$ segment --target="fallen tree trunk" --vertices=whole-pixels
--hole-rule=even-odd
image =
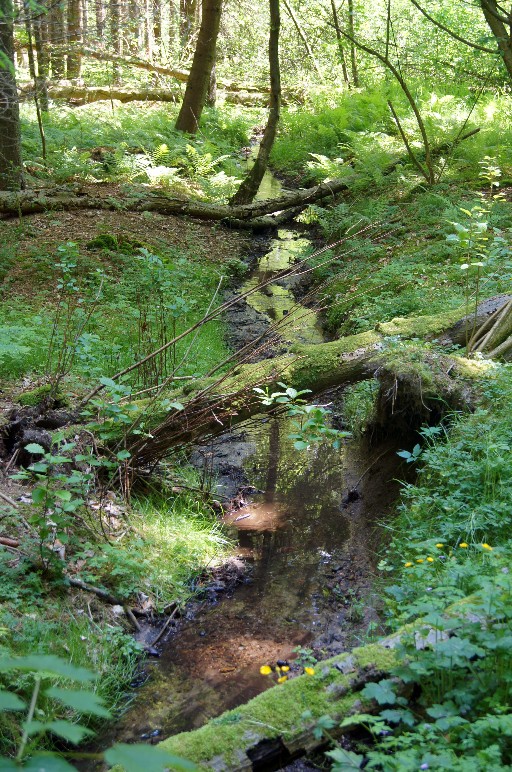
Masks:
[[[125,103],[136,101],[151,102],[178,103],[183,99],[183,92],[178,88],[141,88],[114,86],[88,86],[62,82],[53,84],[50,82],[47,89],[49,98],[56,100],[65,100],[72,104],[79,106],[99,101],[106,101],[115,100]],[[226,92],[222,96],[227,103],[251,106],[267,106],[269,99],[268,94],[241,90]],[[20,99],[33,97],[33,85],[31,84],[19,90]]]
[[[173,393],[173,398],[186,403],[183,411],[158,416],[151,412],[155,405],[144,406],[141,416],[152,423],[150,436],[134,437],[128,448],[132,455],[130,463],[134,469],[151,465],[167,455],[172,447],[225,432],[235,425],[263,411],[262,404],[253,391],[255,386],[265,383],[275,387],[280,381],[298,390],[309,389],[313,395],[334,387],[367,379],[378,373],[385,384],[383,401],[389,414],[411,427],[412,418],[420,424],[426,421],[436,421],[440,410],[467,407],[471,395],[467,383],[483,374],[489,366],[485,361],[467,359],[426,350],[422,364],[429,377],[422,377],[417,365],[418,355],[417,345],[409,351],[405,348],[400,355],[400,364],[394,364],[386,371],[386,338],[398,336],[403,339],[442,339],[447,344],[463,345],[465,337],[465,321],[461,319],[461,308],[437,315],[412,318],[399,318],[377,325],[376,329],[323,344],[295,345],[288,354],[233,368],[226,376],[202,380],[187,387],[188,395]],[[509,296],[500,296],[481,305],[477,317],[482,320],[509,301]]]
[[[148,191],[144,188],[138,189],[134,188],[132,194],[121,195],[117,198],[93,196],[83,192],[79,189],[60,188],[11,192],[0,192],[0,215],[13,216],[56,210],[90,209],[97,210],[153,211],[162,214],[183,214],[207,220],[224,221],[228,224],[249,223],[253,219],[292,208],[303,207],[315,201],[333,196],[348,188],[346,180],[336,180],[306,189],[291,192],[274,199],[268,199],[244,205],[230,206],[174,197],[159,191]]]

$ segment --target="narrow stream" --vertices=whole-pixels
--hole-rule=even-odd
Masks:
[[[201,726],[207,720],[242,703],[273,684],[259,674],[259,665],[296,658],[295,647],[313,649],[318,656],[328,656],[352,647],[376,620],[371,590],[374,561],[379,533],[374,524],[388,512],[397,496],[398,484],[392,480],[395,466],[393,448],[379,448],[371,455],[355,443],[348,443],[341,451],[324,444],[304,453],[296,451],[290,438],[290,420],[264,417],[212,447],[211,453],[221,457],[227,465],[243,466],[247,480],[261,491],[223,518],[238,543],[232,561],[248,560],[252,567],[248,579],[232,593],[218,593],[216,602],[207,604],[196,618],[180,622],[179,630],[165,645],[160,659],[147,661],[146,669],[151,677],[138,691],[131,707],[102,742],[157,741],[176,733]],[[288,266],[309,243],[292,231],[280,231],[243,289]],[[290,287],[279,283],[250,297],[253,308],[273,320],[283,317],[296,302]],[[322,333],[314,311],[299,307],[300,322],[285,327],[287,341],[322,342]],[[357,487],[357,496],[346,495]]]

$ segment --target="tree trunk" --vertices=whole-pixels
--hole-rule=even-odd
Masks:
[[[342,67],[344,81],[349,88],[350,86],[350,82],[346,63],[343,45],[342,40],[342,36],[336,7],[335,0],[331,0],[331,5],[333,16],[333,21],[335,28],[338,45],[338,49],[340,60]]]
[[[144,0],[144,46],[146,54],[150,62],[152,62],[154,55],[154,47],[155,41],[154,41],[153,18],[153,5],[152,0]]]
[[[283,4],[291,18],[299,36],[304,44],[307,53],[312,63],[315,70],[320,77],[322,77],[320,69],[306,35],[295,13],[288,0],[283,0]]]
[[[198,22],[199,9],[198,0],[180,0],[180,38],[182,50],[186,49],[194,32],[195,32]]]
[[[94,0],[95,21],[97,37],[98,40],[103,40],[105,32],[105,17],[106,19],[104,0]]]
[[[206,103],[209,108],[214,108],[216,104],[217,90],[216,71],[215,63],[211,72]]]
[[[280,116],[281,100],[281,90],[279,56],[279,43],[280,23],[279,0],[270,0],[270,22],[269,55],[271,92],[269,113],[265,130],[254,165],[230,202],[233,205],[250,203],[256,195],[268,164],[268,160],[274,141]]]
[[[80,78],[81,74],[81,55],[79,50],[82,40],[82,5],[81,0],[68,0],[67,13],[67,35],[70,48],[67,58],[67,77],[72,80]]]
[[[52,78],[57,79],[63,79],[65,72],[65,62],[62,48],[65,42],[63,4],[58,1],[50,3],[50,50]]]
[[[143,51],[144,43],[144,32],[141,17],[141,11],[138,0],[128,0],[129,24],[129,29],[131,38],[129,42],[129,50],[139,54]],[[99,52],[97,57],[95,52],[94,55],[89,49],[87,55],[97,58],[105,58],[111,55],[106,52]],[[151,67],[151,62],[144,62],[147,67]]]
[[[480,0],[480,4],[486,21],[496,39],[505,67],[510,78],[512,79],[512,25],[509,19],[507,26],[502,19],[503,15],[496,3],[496,0]]]
[[[0,54],[1,58],[0,75],[0,190],[19,190],[23,185],[20,127],[18,97],[16,85],[14,65],[13,12],[12,0],[0,0]]]
[[[119,55],[122,53],[121,33],[120,27],[121,13],[120,3],[121,5],[121,0],[109,0],[110,16],[110,33],[111,43],[114,54]],[[120,71],[117,64],[113,63],[112,71],[114,84],[119,84],[120,80]]]
[[[350,42],[352,81],[355,88],[359,87],[359,78],[357,60],[356,47],[352,39]],[[348,0],[348,29],[350,37],[353,39],[355,38],[354,11],[354,0]]]
[[[34,39],[37,58],[36,88],[40,102],[41,110],[48,113],[49,107],[48,102],[47,83],[49,72],[48,30],[47,15],[47,11],[45,8],[44,13],[38,13],[33,20]]]
[[[212,69],[215,63],[216,46],[220,23],[222,8],[222,0],[203,0],[202,20],[192,65],[183,101],[176,124],[176,129],[194,135],[197,131],[200,118],[206,100]]]

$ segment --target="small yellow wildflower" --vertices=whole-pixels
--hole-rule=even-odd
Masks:
[[[284,665],[280,667],[280,670],[285,673],[289,671],[290,669],[291,668],[287,665]]]
[[[403,565],[407,568],[412,567],[413,565],[413,563],[411,562],[407,562]]]
[[[434,562],[434,558],[429,556],[428,558],[427,556],[427,561],[430,562]]]
[[[282,676],[281,676],[277,679],[277,683],[281,684],[282,683],[286,682],[288,680],[288,676],[284,675]]]
[[[264,665],[260,667],[260,674],[263,675],[268,675],[272,673],[272,669],[271,667],[267,665]]]
[[[483,549],[491,551],[494,549],[489,545],[490,544],[484,543],[481,545]]]
[[[307,675],[313,676],[315,673],[315,669],[312,667],[306,667],[305,666],[304,671]]]
[[[420,558],[416,559],[416,562],[419,563],[423,563],[424,561],[424,559]]]
[[[444,544],[442,543],[436,543],[436,548],[440,549],[444,547]]]
[[[460,548],[468,548],[468,544],[464,542],[461,542],[459,545]]]

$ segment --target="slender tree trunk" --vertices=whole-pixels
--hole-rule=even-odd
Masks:
[[[128,0],[129,27],[130,35],[129,50],[138,54],[142,52],[144,45],[144,32],[141,21],[141,11],[138,0]]]
[[[503,16],[495,0],[480,0],[480,4],[486,21],[497,41],[498,47],[508,74],[512,80],[512,17],[507,24],[502,20]]]
[[[47,82],[49,75],[48,27],[47,18],[47,10],[44,3],[40,3],[41,10],[45,11],[37,13],[33,21],[34,40],[37,57],[36,89],[39,97],[42,112],[48,112],[49,107],[48,103]]]
[[[182,50],[186,48],[197,27],[199,15],[199,7],[198,0],[180,0],[180,38]]]
[[[120,4],[121,0],[110,0],[109,4],[110,16],[110,33],[112,49],[116,55],[120,55],[122,52],[122,48],[120,26],[120,18],[121,14],[120,9]],[[118,63],[113,63],[112,69],[113,75],[113,82],[117,85],[120,81],[120,71]]]
[[[152,0],[144,0],[144,29],[145,51],[150,61],[153,61],[154,55],[154,45],[153,14],[153,7]]]
[[[222,0],[203,0],[202,19],[193,61],[183,101],[176,124],[176,129],[193,134],[197,131],[200,117],[206,100],[212,70],[215,63],[216,46],[220,23],[222,8]]]
[[[23,187],[19,109],[14,66],[13,9],[11,0],[0,0],[0,54],[1,58],[0,75],[0,190],[17,190]]]
[[[206,103],[208,107],[215,107],[216,103],[217,90],[216,69],[215,64],[212,68],[210,78]]]
[[[333,16],[333,20],[335,28],[338,45],[338,50],[341,63],[344,81],[349,88],[350,86],[350,82],[345,57],[340,26],[336,7],[335,0],[331,0],[331,5]]]
[[[103,40],[105,32],[105,16],[106,18],[104,0],[94,0],[95,23],[96,27],[96,32],[99,40]]]
[[[357,60],[356,48],[355,44],[351,41],[350,51],[351,55],[352,80],[354,87],[359,87],[359,78]],[[349,34],[352,39],[355,37],[354,18],[354,0],[348,0],[348,26]]]
[[[79,50],[82,40],[82,5],[81,0],[68,0],[67,13],[67,31],[68,43],[71,48],[67,58],[67,77],[72,80],[80,78],[81,72],[81,55]]]
[[[268,164],[268,160],[274,141],[280,116],[281,100],[281,89],[279,55],[280,12],[278,0],[269,0],[270,12],[269,58],[271,91],[269,115],[257,157],[253,166],[249,173],[229,203],[233,205],[246,204],[252,202],[257,192]]]
[[[282,0],[285,7],[293,22],[299,36],[304,44],[307,53],[313,65],[315,70],[320,77],[322,77],[320,69],[306,35],[295,13],[288,0]]]
[[[64,22],[64,15],[62,2],[58,1],[50,4],[50,50],[52,78],[57,79],[63,79],[65,72],[65,61],[62,49],[65,43]]]
[[[161,46],[162,40],[162,4],[161,0],[153,0],[153,4],[152,8],[153,12],[153,36],[155,43],[159,46]]]

